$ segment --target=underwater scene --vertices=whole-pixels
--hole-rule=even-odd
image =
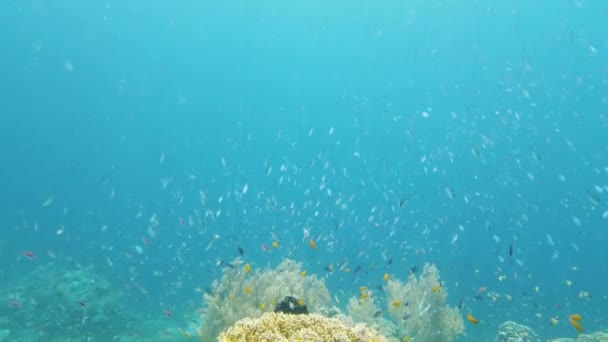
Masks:
[[[608,341],[608,24],[608,2],[596,0],[463,0],[311,1],[7,0],[0,2],[0,140],[2,189],[0,195],[0,341],[90,342],[109,341],[377,341],[403,342],[480,341]]]

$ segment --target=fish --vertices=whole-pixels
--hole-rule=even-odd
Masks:
[[[393,258],[391,257],[390,257],[387,262],[387,265],[390,266],[392,265]]]
[[[583,329],[580,323],[579,323],[582,319],[582,317],[581,316],[577,314],[574,314],[569,316],[569,322],[577,331],[582,333],[583,331]]]
[[[360,265],[359,265],[355,268],[353,276],[355,276],[362,270],[362,266]]]
[[[172,312],[168,310],[164,309],[163,310],[164,317],[165,316],[169,318],[173,316]]]
[[[272,245],[275,249],[278,249],[279,247],[279,245],[277,241],[274,241],[273,240]]]
[[[46,207],[50,206],[53,202],[54,199],[53,196],[51,196],[47,198],[41,205],[42,207]]]
[[[511,257],[513,256],[514,248],[514,244],[512,241],[509,247],[509,256]]]
[[[18,309],[19,308],[22,306],[21,302],[20,302],[16,300],[10,300],[8,303],[8,304],[10,307]]]
[[[458,304],[458,309],[461,310],[462,310],[462,309],[464,305],[464,298],[461,298]]]
[[[558,318],[556,317],[552,317],[551,316],[550,321],[551,326],[554,326],[558,324],[559,322]]]
[[[451,200],[453,200],[455,197],[456,196],[453,190],[450,186],[446,185],[444,188],[445,193],[447,197]]]
[[[33,252],[29,251],[23,251],[21,254],[26,258],[30,260],[33,260],[37,259],[37,255]]]
[[[473,316],[471,314],[467,314],[466,317],[469,322],[473,324],[478,324],[479,321]]]
[[[416,274],[417,270],[418,270],[417,266],[414,266],[410,268],[409,272],[412,274]]]
[[[313,250],[317,249],[317,246],[315,242],[311,239],[310,238],[309,243],[310,246]]]
[[[601,200],[600,198],[597,194],[590,191],[587,191],[588,196],[590,201],[592,205],[597,206],[601,204]]]
[[[250,264],[245,264],[244,267],[244,269],[246,273],[250,273],[251,272],[251,268]]]
[[[241,256],[245,255],[244,254],[244,250],[240,247],[238,247],[238,251]]]

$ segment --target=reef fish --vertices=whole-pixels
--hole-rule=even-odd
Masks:
[[[469,322],[473,324],[478,324],[479,321],[473,316],[471,314],[467,314],[466,317]]]

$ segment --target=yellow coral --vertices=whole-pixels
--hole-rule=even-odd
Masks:
[[[218,337],[220,342],[250,341],[269,342],[306,341],[336,341],[385,342],[386,338],[375,331],[361,324],[353,325],[336,318],[328,318],[317,314],[303,315],[295,315],[279,313],[266,313],[260,318],[246,318],[239,321]]]

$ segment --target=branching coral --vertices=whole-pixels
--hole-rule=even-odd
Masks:
[[[347,342],[349,341],[372,342],[383,342],[387,340],[373,330],[361,325],[351,325],[337,318],[328,318],[317,314],[305,315],[296,315],[277,313],[266,313],[260,318],[251,319],[247,318],[240,321],[219,336],[219,342],[250,341],[262,342],[321,341]]]
[[[274,311],[275,305],[288,296],[292,296],[303,302],[311,313],[319,313],[327,310],[330,303],[330,295],[323,281],[312,275],[306,275],[301,272],[301,264],[288,259],[283,261],[276,269],[257,270],[251,273],[244,269],[242,260],[238,259],[225,269],[221,280],[213,283],[212,292],[204,295],[204,306],[202,316],[203,326],[198,330],[204,341],[214,340],[223,330],[244,318],[256,318],[267,312]]]
[[[439,272],[435,266],[426,264],[419,279],[413,274],[409,275],[408,280],[405,284],[398,280],[389,279],[385,287],[386,301],[386,311],[392,322],[391,326],[397,336],[415,336],[418,340],[431,341],[453,341],[457,335],[464,331],[464,323],[462,317],[456,309],[444,304],[448,293],[439,280]],[[382,316],[377,314],[375,310],[367,307],[374,304],[362,303],[355,305],[357,299],[351,299],[349,307],[349,314],[354,317],[356,321],[367,323],[375,327],[387,326]]]

